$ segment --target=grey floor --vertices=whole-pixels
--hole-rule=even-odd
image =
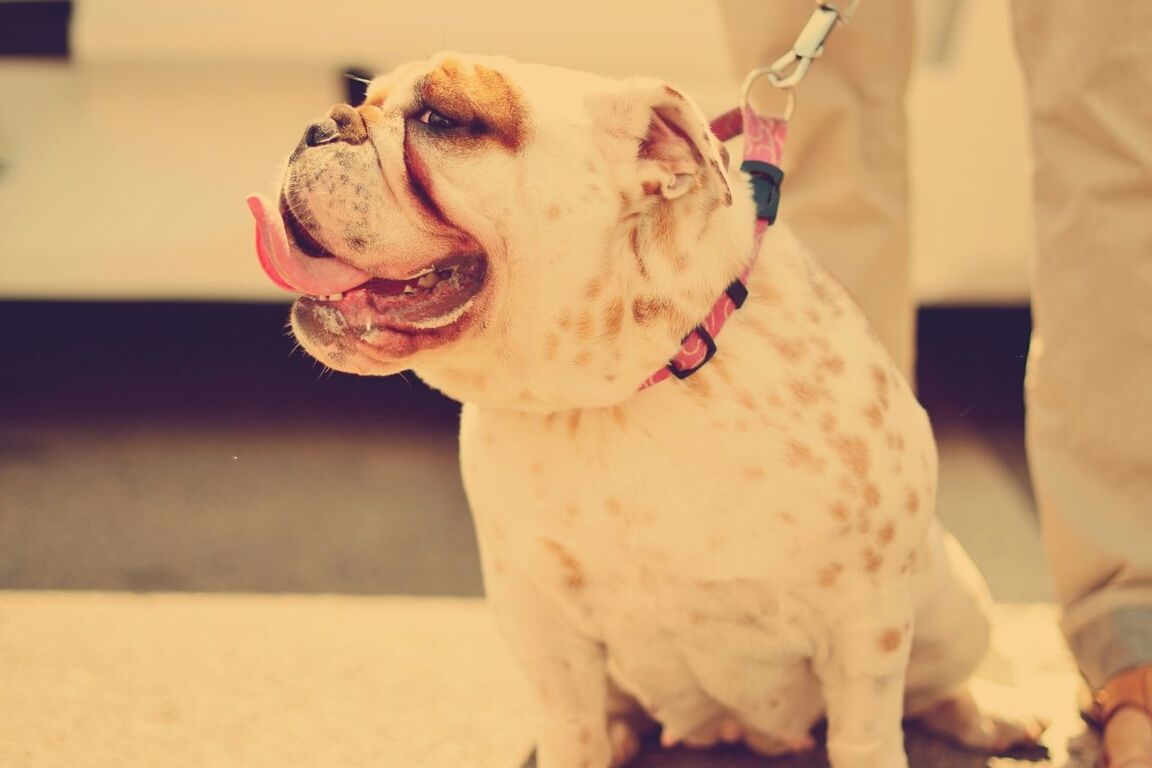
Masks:
[[[326,374],[297,351],[282,332],[283,306],[41,304],[0,302],[0,327],[11,329],[0,342],[0,358],[7,370],[0,378],[0,588],[375,593],[481,595],[474,541],[455,461],[457,408],[412,378],[368,379]],[[969,549],[1001,601],[1049,600],[1028,482],[1019,391],[1028,317],[1025,310],[937,310],[921,314],[921,394],[936,423],[942,454],[939,513]]]
[[[0,303],[0,325],[9,330],[0,347],[5,372],[0,383],[0,589],[295,592],[479,596],[481,588],[473,535],[456,466],[456,408],[412,380],[362,380],[325,374],[293,349],[282,333],[283,306],[111,305]],[[935,310],[921,314],[920,390],[937,426],[942,453],[939,513],[975,558],[1001,603],[1051,600],[1025,466],[1020,391],[1028,328],[1026,310]],[[642,768],[700,765],[699,759],[668,752],[646,758]],[[984,766],[985,762],[952,751],[950,759],[917,758],[917,765]],[[764,765],[738,753],[716,753],[709,765]],[[911,733],[909,749],[929,755],[943,747]]]

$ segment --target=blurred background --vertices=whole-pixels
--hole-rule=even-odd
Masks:
[[[273,189],[279,166],[306,126],[336,102],[357,98],[348,71],[371,75],[442,49],[495,53],[615,75],[646,74],[667,78],[715,114],[732,106],[741,74],[730,70],[717,8],[699,0],[636,2],[594,0],[570,6],[560,24],[553,5],[522,0],[400,2],[329,0],[325,3],[109,0],[0,0],[0,590],[479,596],[482,591],[474,540],[455,461],[457,408],[409,375],[378,381],[326,373],[294,347],[284,330],[288,298],[269,283],[257,264],[245,195]],[[942,439],[941,514],[973,553],[1001,602],[1049,601],[1023,451],[1022,380],[1029,333],[1028,266],[1032,248],[1029,151],[1021,82],[1012,50],[1006,7],[994,0],[918,0],[919,52],[909,100],[915,282],[920,307],[919,386]]]

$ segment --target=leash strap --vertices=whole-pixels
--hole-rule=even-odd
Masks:
[[[787,120],[758,115],[746,103],[743,107],[730,110],[712,121],[711,129],[722,142],[743,133],[745,137],[744,160],[740,169],[749,174],[756,208],[753,245],[748,264],[717,300],[704,320],[684,337],[679,351],[665,366],[654,373],[638,388],[642,390],[670,377],[685,379],[700,370],[717,352],[716,337],[730,316],[743,305],[748,295],[747,282],[760,249],[762,239],[767,227],[775,222],[780,198],[780,188],[784,175],[779,165],[787,129]]]

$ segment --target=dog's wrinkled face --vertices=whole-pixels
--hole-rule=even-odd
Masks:
[[[674,90],[654,80],[611,81],[591,75],[499,59],[443,54],[429,61],[407,65],[371,82],[366,103],[355,109],[341,104],[309,129],[288,162],[278,203],[253,202],[260,228],[262,262],[271,277],[285,287],[305,294],[292,308],[292,330],[308,352],[332,368],[362,374],[390,374],[409,367],[456,399],[542,410],[619,401],[666,360],[737,270],[745,223],[725,215],[732,200],[726,177],[726,154],[694,106]],[[704,235],[719,253],[697,253]]]

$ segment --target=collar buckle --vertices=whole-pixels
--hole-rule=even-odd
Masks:
[[[694,374],[710,361],[717,351],[717,346],[713,337],[702,324],[697,326],[682,339],[682,355],[689,350],[688,345],[694,333],[704,345],[704,352],[702,358],[687,368],[679,368],[676,364],[681,356],[667,362],[667,369],[677,378],[683,380]],[[693,357],[699,353],[694,350]]]

